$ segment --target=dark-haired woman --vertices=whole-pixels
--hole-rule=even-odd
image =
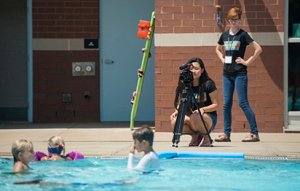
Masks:
[[[197,108],[197,104],[205,122],[207,128],[210,133],[215,127],[217,122],[217,113],[216,111],[218,106],[217,97],[217,89],[215,84],[213,80],[209,77],[204,65],[203,61],[199,58],[192,58],[187,62],[191,65],[189,69],[193,74],[193,81],[191,87],[195,98],[195,102],[193,98],[186,112],[184,122],[183,133],[192,135],[192,139],[189,146],[197,146],[208,147],[212,146],[202,121],[200,117]],[[170,117],[172,127],[174,128],[177,119],[179,104],[177,99],[176,101],[178,106],[175,110]],[[181,95],[183,87],[183,84],[179,81],[178,88],[177,86],[176,92],[179,92],[179,100]]]

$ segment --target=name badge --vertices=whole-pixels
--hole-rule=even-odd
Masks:
[[[225,64],[231,64],[232,62],[232,56],[225,56]]]

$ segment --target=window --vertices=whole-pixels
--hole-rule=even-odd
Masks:
[[[288,111],[300,111],[300,56],[299,52],[300,48],[300,1],[298,0],[289,0],[289,6],[288,33],[289,38],[288,49]]]

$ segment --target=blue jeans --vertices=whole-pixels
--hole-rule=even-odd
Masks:
[[[232,109],[233,97],[234,89],[236,88],[238,98],[238,102],[240,107],[243,111],[250,125],[251,131],[249,131],[253,134],[258,135],[257,125],[256,122],[255,115],[249,104],[248,99],[247,91],[248,87],[248,79],[247,74],[243,74],[245,75],[228,76],[224,76],[224,74],[222,79],[223,91],[223,99],[224,103],[223,108],[224,130],[224,133],[229,136],[230,136],[231,131],[232,119]]]

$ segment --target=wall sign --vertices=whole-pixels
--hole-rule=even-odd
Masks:
[[[89,49],[97,49],[98,47],[98,39],[84,39],[84,48]]]

